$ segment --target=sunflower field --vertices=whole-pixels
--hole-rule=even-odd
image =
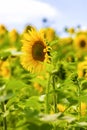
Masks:
[[[8,30],[4,25],[0,25],[0,130],[36,130],[34,129],[41,130],[87,130],[87,30],[83,30],[79,27],[75,29],[76,28],[65,28],[64,30],[67,36],[61,36],[57,34],[55,29],[50,27],[45,27],[38,30],[37,28],[30,25],[26,26],[24,30],[20,34],[16,29]]]

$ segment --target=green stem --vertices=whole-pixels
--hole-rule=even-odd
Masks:
[[[50,82],[51,74],[49,74],[49,78],[47,87],[46,88],[46,112],[48,115],[49,111],[49,92]]]
[[[81,101],[79,99],[79,105],[78,103],[79,107],[79,113],[78,111],[79,118],[81,115]],[[78,99],[80,96],[80,86],[78,89]]]
[[[54,93],[53,91],[54,104],[54,112],[57,113],[57,97],[55,85],[55,76],[52,77],[53,83],[53,89]]]
[[[78,114],[79,118],[81,115],[81,101],[79,100],[80,94],[81,89],[80,91],[80,85],[78,80],[77,79],[78,85],[78,101],[79,99],[78,106],[79,107]]]
[[[6,117],[3,117],[3,130],[7,130],[7,126]],[[5,107],[4,102],[1,102],[1,104],[2,112],[5,113]]]

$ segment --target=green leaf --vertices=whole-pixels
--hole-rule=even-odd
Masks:
[[[41,103],[39,101],[39,97],[37,96],[33,96],[31,97],[26,101],[25,105],[29,107],[34,109],[39,110],[41,109]]]
[[[9,93],[8,93],[5,95],[0,96],[0,102],[5,101],[13,97],[15,95],[11,92]]]
[[[5,60],[12,54],[8,51],[4,51],[0,53],[0,58],[1,60]]]
[[[83,127],[87,126],[87,122],[83,122],[85,121],[76,123],[78,126]]]
[[[15,79],[17,78],[12,78],[8,80],[10,81],[7,82],[6,88],[9,89],[13,90],[14,92],[14,90],[18,90],[24,87],[28,87],[29,86],[20,80]]]
[[[63,117],[60,119],[62,119],[68,122],[69,123],[70,123],[76,120],[77,119],[73,116],[67,116],[69,115]]]
[[[81,94],[80,98],[79,96],[79,101],[86,102],[87,104],[87,94],[83,94],[85,93]]]
[[[83,90],[87,90],[87,81],[85,80],[83,80],[81,84],[81,89]]]

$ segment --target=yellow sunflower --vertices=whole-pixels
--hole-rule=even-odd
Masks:
[[[75,29],[73,27],[68,29],[68,33],[73,34],[75,33]]]
[[[44,28],[40,29],[40,32],[43,33],[45,39],[49,42],[50,42],[55,39],[55,30],[53,28],[47,27],[49,28]]]
[[[39,83],[35,82],[34,84],[34,88],[40,93],[44,90],[43,89],[41,85]]]
[[[84,52],[82,51],[86,52],[87,50],[87,35],[81,34],[79,35],[77,35],[74,41],[74,44],[75,48],[79,51],[81,51]]]
[[[0,35],[4,35],[7,31],[7,30],[4,25],[1,24],[0,27]]]
[[[29,70],[31,72],[39,72],[43,70],[44,68],[44,63],[49,61],[49,58],[48,53],[49,47],[47,46],[43,36],[42,33],[35,31],[37,30],[30,29],[32,30],[27,32],[29,33],[25,33],[23,38],[22,41],[23,45],[22,48],[21,63],[25,69]]]
[[[61,104],[57,104],[57,109],[58,107],[59,112],[64,112],[66,108],[66,106]]]
[[[59,41],[59,45],[71,45],[73,41],[74,40],[70,37],[63,37],[65,38],[60,38]]]
[[[7,30],[4,25],[1,24],[0,27],[0,44],[4,44],[2,43],[4,42],[7,31]]]
[[[10,71],[10,67],[9,69],[10,65],[8,61],[4,61],[0,60],[0,76],[4,77],[5,78],[9,78],[11,74]]]
[[[81,102],[81,115],[83,116],[87,114],[87,104],[85,102]]]
[[[24,30],[23,33],[27,33],[30,29],[30,31],[33,29],[35,29],[35,27],[31,25],[27,25]]]
[[[9,36],[11,44],[17,41],[19,35],[17,31],[15,30],[17,29],[13,29],[9,32]]]
[[[87,60],[81,62],[79,62],[77,67],[78,73],[78,77],[80,78],[85,77],[83,78],[87,79]]]

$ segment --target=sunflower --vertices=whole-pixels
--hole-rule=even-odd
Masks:
[[[85,102],[81,102],[81,115],[83,116],[87,114],[86,111],[87,113],[87,104]]]
[[[27,25],[23,31],[23,33],[27,33],[30,29],[30,32],[33,28],[34,31],[35,27],[31,25]]]
[[[45,39],[49,42],[50,42],[55,39],[55,30],[53,28],[47,27],[48,28],[44,28],[40,29],[40,32],[43,33]]]
[[[59,112],[64,112],[66,108],[65,105],[59,104],[57,104],[57,109],[58,107]]]
[[[74,41],[74,45],[77,50],[79,51],[86,52],[87,50],[87,36],[84,34],[81,34],[77,35]]]
[[[43,89],[41,85],[39,83],[35,82],[34,84],[34,88],[40,93],[44,90]]]
[[[32,29],[27,32],[29,33],[25,33],[23,38],[22,41],[23,45],[22,48],[21,63],[25,69],[31,72],[39,72],[43,70],[44,68],[44,63],[48,62],[49,61],[49,57],[48,54],[49,48],[46,43],[46,41],[45,41],[43,36],[42,33],[38,32],[35,30]]]
[[[0,35],[4,35],[7,31],[7,30],[4,25],[1,24],[0,27]]]
[[[87,79],[87,60],[81,62],[79,62],[77,66],[78,74],[79,79],[80,78],[85,77],[83,78]]]
[[[4,25],[1,24],[0,27],[0,44],[4,44],[3,43],[5,40],[6,35],[7,31],[7,30]]]
[[[17,29],[13,29],[9,32],[9,36],[11,44],[17,41],[19,35],[17,31],[15,30]]]
[[[68,33],[73,34],[75,33],[75,29],[73,27],[68,29]]]
[[[4,61],[0,60],[0,76],[5,78],[9,78],[11,73],[10,72],[10,67],[9,69],[10,65],[8,61]]]
[[[57,107],[58,111],[63,113],[65,111],[66,107],[64,104],[59,104],[61,103],[57,104]],[[54,114],[53,108],[52,109],[51,107],[50,114]]]
[[[59,45],[63,45],[61,46],[66,45],[71,45],[73,41],[74,40],[70,37],[63,37],[65,38],[60,38],[59,41]]]

